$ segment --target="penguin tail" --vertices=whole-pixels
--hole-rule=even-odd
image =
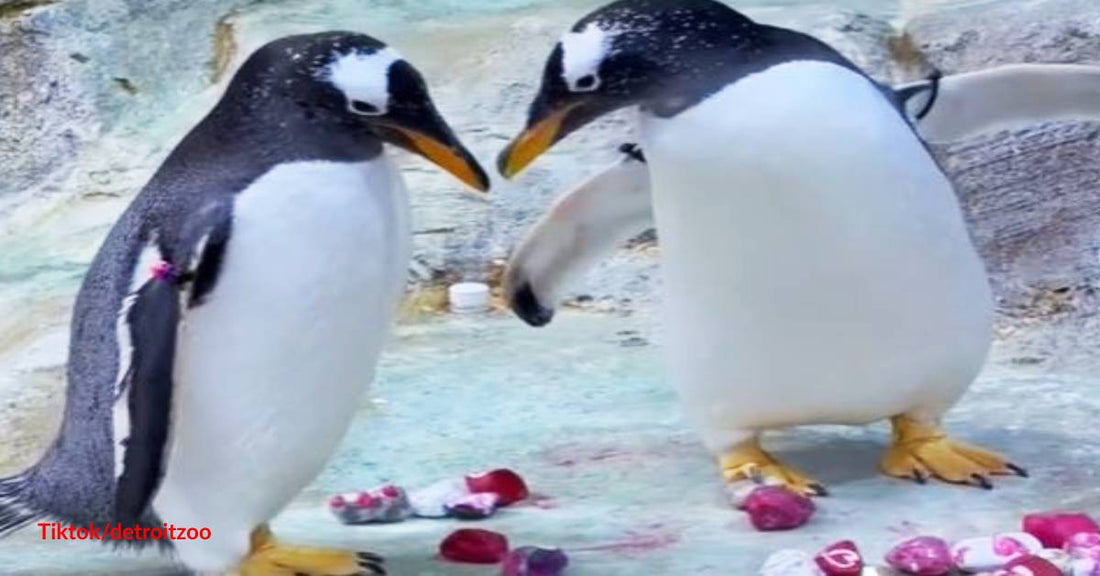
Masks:
[[[4,478],[0,478],[0,537],[3,537],[45,516],[45,513],[35,510],[30,500],[29,493],[31,478],[31,473],[29,471],[22,474]]]

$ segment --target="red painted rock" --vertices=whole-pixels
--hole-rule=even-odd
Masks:
[[[462,520],[478,520],[488,518],[494,514],[499,504],[499,496],[495,493],[480,493],[476,494],[470,494],[446,503],[445,508],[450,516]]]
[[[758,531],[775,531],[795,529],[807,523],[816,510],[814,503],[808,498],[780,486],[762,486],[757,488],[747,497],[742,505],[742,509],[748,513],[752,524]]]
[[[953,562],[949,548],[946,542],[941,539],[933,537],[918,537],[901,543],[891,550],[886,556],[886,560],[890,566],[905,573],[920,576],[942,576],[950,573],[953,567]]]
[[[1062,576],[1063,572],[1056,566],[1050,562],[1036,556],[1026,556],[1011,561],[1002,569],[994,573],[994,576]]]
[[[1086,514],[1074,513],[1044,513],[1027,515],[1023,521],[1023,530],[1039,539],[1046,548],[1062,548],[1066,541],[1072,536],[1079,533],[1100,533],[1100,528],[1094,520]]]
[[[815,562],[827,576],[858,576],[862,573],[864,562],[858,549],[852,541],[842,541],[829,546],[815,556]]]
[[[531,546],[525,546],[512,551],[504,561],[500,576],[558,576],[564,572],[569,562],[567,555],[561,549],[553,548],[543,548]]]
[[[442,557],[453,562],[481,564],[494,564],[503,560],[508,555],[508,542],[506,537],[501,534],[487,530],[473,529],[459,529],[448,536],[440,543],[439,552]]]
[[[525,499],[529,496],[529,490],[523,478],[513,471],[506,469],[500,469],[487,472],[469,475],[464,478],[470,493],[496,493],[500,499],[499,506],[504,507]]]

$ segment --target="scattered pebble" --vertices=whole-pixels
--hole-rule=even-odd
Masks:
[[[822,576],[823,572],[818,567],[813,558],[808,554],[801,550],[788,549],[779,551],[771,555],[766,561],[760,572],[760,576]]]
[[[494,564],[502,561],[508,553],[508,539],[503,535],[492,531],[476,529],[459,529],[448,536],[440,543],[439,552],[442,557],[453,562],[481,564]]]
[[[939,538],[931,537],[918,537],[901,543],[891,550],[886,556],[886,560],[889,565],[905,573],[920,576],[943,576],[949,573],[953,567],[953,561],[950,550],[946,542]]]
[[[487,518],[493,515],[497,509],[501,498],[495,493],[479,493],[466,495],[455,500],[446,502],[444,507],[449,516],[462,520],[478,520]]]
[[[370,491],[334,495],[328,502],[329,510],[343,523],[352,525],[374,523],[390,523],[402,521],[412,516],[412,508],[405,490],[392,485],[387,485]]]
[[[1023,530],[1039,539],[1045,548],[1062,548],[1066,541],[1073,535],[1084,532],[1095,533],[1100,533],[1100,528],[1094,520],[1086,514],[1074,513],[1043,513],[1027,515],[1023,521]]]
[[[864,561],[855,543],[851,541],[841,541],[827,547],[815,556],[815,561],[819,568],[828,576],[861,576],[864,566]]]
[[[1072,558],[1068,552],[1058,549],[1043,549],[1036,554],[1036,556],[1045,560],[1053,565],[1063,573],[1067,573],[1071,570]]]
[[[1085,558],[1072,560],[1069,574],[1072,576],[1100,576],[1100,564],[1093,560]]]
[[[1008,563],[1004,568],[993,573],[993,576],[1063,576],[1063,571],[1050,562],[1037,556],[1026,556],[1014,560]]]
[[[531,546],[524,546],[512,551],[504,561],[500,576],[558,576],[563,573],[569,563],[568,557],[562,549],[552,548],[543,548]]]
[[[1064,543],[1063,550],[1069,553],[1070,557],[1074,560],[1083,559],[1088,559],[1100,563],[1100,534],[1088,532],[1082,532],[1072,536]]]
[[[758,531],[777,531],[794,529],[802,526],[807,523],[817,509],[811,499],[779,486],[759,486],[745,500],[741,507],[748,513],[752,524]]]
[[[1043,546],[1039,540],[1030,534],[1021,532],[996,535],[991,537],[982,537],[966,539],[955,544],[951,549],[951,555],[957,567],[967,572],[978,572],[995,570],[1003,567],[1013,560],[1023,557],[1030,556],[1042,550]]]
[[[465,483],[470,493],[496,493],[499,497],[499,506],[504,507],[528,498],[529,490],[523,478],[514,471],[507,469],[498,469],[487,472],[465,476]]]
[[[469,495],[470,492],[464,479],[450,479],[440,481],[423,488],[410,492],[409,497],[413,511],[416,516],[427,518],[444,518],[450,516],[446,507],[448,503],[457,501]]]

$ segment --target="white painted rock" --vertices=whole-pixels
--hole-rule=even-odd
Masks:
[[[1011,561],[1023,557],[1033,555],[1041,551],[1043,547],[1040,541],[1032,535],[1022,532],[1000,534],[990,537],[982,537],[963,540],[955,544],[951,550],[951,555],[957,567],[967,572],[975,572],[992,571],[1003,567]]]
[[[824,576],[823,572],[819,569],[811,555],[801,550],[789,549],[779,551],[771,555],[766,561],[760,572],[760,576]]]
[[[1039,551],[1035,555],[1049,562],[1065,574],[1071,571],[1072,558],[1068,552],[1062,550],[1049,548]]]
[[[1100,576],[1100,565],[1094,560],[1087,558],[1078,558],[1071,561],[1071,569],[1069,573],[1072,576]]]
[[[469,495],[468,487],[464,478],[457,478],[440,481],[409,493],[408,497],[415,515],[424,518],[444,518],[450,516],[446,506]]]

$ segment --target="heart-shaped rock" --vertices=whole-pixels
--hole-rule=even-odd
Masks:
[[[1026,532],[1001,534],[990,537],[982,537],[963,540],[955,544],[950,551],[956,567],[968,572],[974,572],[991,571],[1003,567],[1016,558],[1034,555],[1043,549],[1041,542],[1035,537]]]
[[[828,576],[858,576],[862,574],[864,563],[863,559],[856,545],[851,541],[842,541],[831,545],[815,555],[815,561],[819,568]]]

